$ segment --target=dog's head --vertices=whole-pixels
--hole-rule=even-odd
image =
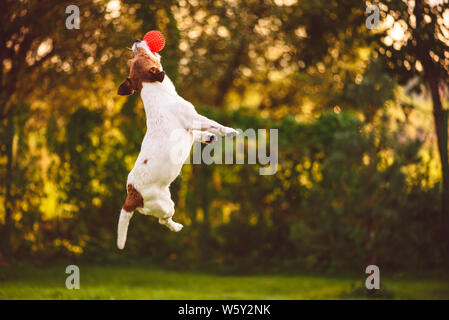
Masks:
[[[165,75],[160,62],[160,55],[151,51],[145,41],[136,40],[132,47],[135,56],[130,61],[130,72],[128,78],[119,86],[118,93],[120,95],[130,95],[136,91],[141,92],[143,82],[162,82]]]

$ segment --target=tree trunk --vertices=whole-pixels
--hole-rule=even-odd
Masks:
[[[222,78],[219,82],[217,86],[218,90],[217,94],[214,100],[215,107],[223,107],[224,100],[226,96],[230,89],[234,79],[235,79],[236,71],[241,64],[246,55],[246,51],[248,46],[247,42],[245,38],[243,38],[240,43],[238,48],[234,54],[232,61],[229,63],[227,68]]]
[[[442,245],[445,263],[449,266],[449,207],[448,203],[449,199],[449,173],[448,150],[448,128],[447,124],[448,118],[448,111],[443,110],[437,80],[433,77],[429,77],[428,80],[430,90],[432,98],[435,127],[437,137],[438,147],[441,164],[442,182],[441,205],[441,243]]]
[[[13,224],[12,217],[13,202],[11,190],[12,186],[13,168],[12,164],[13,160],[13,148],[14,126],[14,120],[12,115],[10,114],[6,121],[6,156],[7,158],[5,179],[4,183],[5,193],[4,203],[5,219],[4,231],[2,237],[2,251],[7,259],[11,252],[10,238],[12,233]]]
[[[236,73],[238,69],[244,62],[248,60],[248,50],[250,41],[249,37],[243,35],[236,50],[235,51],[233,56],[227,67],[221,80],[219,81],[217,86],[218,90],[216,97],[215,95],[214,104],[218,107],[222,107],[227,94],[231,87],[236,76]],[[260,19],[256,18],[248,25],[247,29],[250,33],[254,31],[254,29]],[[258,12],[257,16],[263,16],[264,10],[260,8],[260,12]]]

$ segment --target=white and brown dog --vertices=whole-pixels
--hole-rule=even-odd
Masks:
[[[204,143],[210,143],[216,139],[214,132],[226,136],[233,136],[237,134],[236,130],[222,125],[197,113],[193,105],[178,95],[173,84],[163,71],[159,54],[151,52],[145,41],[136,40],[132,47],[135,56],[130,62],[130,76],[119,86],[118,95],[130,95],[136,91],[140,93],[145,108],[147,130],[136,162],[127,179],[127,197],[121,211],[118,226],[118,237],[117,242],[118,248],[123,249],[126,241],[129,222],[135,210],[146,215],[152,215],[159,218],[159,223],[165,225],[171,230],[177,232],[184,226],[171,220],[175,211],[173,202],[170,195],[169,186],[180,173],[183,164],[189,155],[194,141],[198,140]]]

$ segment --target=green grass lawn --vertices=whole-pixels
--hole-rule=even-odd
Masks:
[[[270,275],[244,276],[228,276],[182,272],[167,271],[142,267],[86,266],[80,265],[80,290],[69,290],[65,288],[65,266],[42,268],[28,266],[0,267],[0,299],[329,299],[366,298],[364,286],[365,275],[361,273],[360,278],[344,276],[292,276]],[[380,298],[409,299],[449,299],[449,276],[444,276],[385,276],[381,276],[381,288],[378,292]]]

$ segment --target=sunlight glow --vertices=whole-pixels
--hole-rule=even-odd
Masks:
[[[403,39],[404,37],[404,31],[401,26],[397,21],[395,24],[394,22],[393,28],[389,30],[389,36],[395,41],[399,41]]]
[[[107,5],[107,11],[110,18],[116,18],[120,16],[120,12],[121,4],[119,0],[111,0]]]
[[[297,0],[276,0],[274,1],[277,6],[291,6],[297,4]]]
[[[37,51],[37,55],[40,57],[42,57],[49,53],[52,49],[53,47],[53,43],[52,39],[47,39],[40,44]]]

